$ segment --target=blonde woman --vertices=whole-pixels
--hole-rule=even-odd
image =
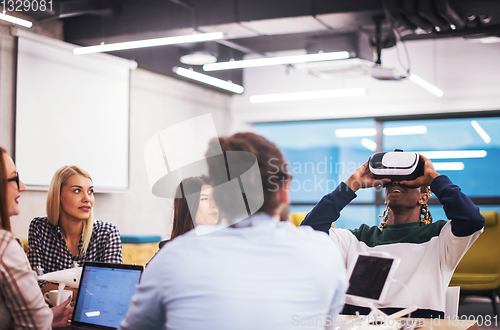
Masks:
[[[33,269],[42,269],[46,273],[71,268],[76,261],[80,265],[86,261],[93,261],[115,263],[122,263],[122,247],[119,233],[116,227],[109,223],[98,220],[94,221],[92,214],[94,202],[94,189],[92,179],[86,171],[76,166],[62,166],[54,175],[51,181],[47,199],[47,217],[35,217],[30,224],[28,238],[29,242],[28,259]]]

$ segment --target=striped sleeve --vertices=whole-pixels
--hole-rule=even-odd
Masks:
[[[7,308],[11,314],[13,322],[13,328],[18,329],[51,329],[53,314],[45,302],[39,288],[35,274],[31,269],[22,248],[12,235],[4,230],[0,230],[0,292]]]

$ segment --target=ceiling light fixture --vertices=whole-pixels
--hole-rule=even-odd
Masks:
[[[184,77],[198,81],[207,84],[223,89],[239,94],[243,93],[244,89],[242,86],[226,81],[193,71],[194,70],[187,69],[180,67],[174,67],[174,72],[179,75]]]
[[[33,23],[29,21],[5,14],[5,10],[4,13],[0,13],[0,19],[6,21],[29,28],[31,28],[33,24]]]
[[[222,39],[224,34],[221,32],[212,32],[210,33],[202,33],[189,35],[168,37],[124,42],[108,44],[94,45],[96,46],[81,47],[73,49],[73,53],[77,55],[101,52],[105,52],[121,50],[160,46],[187,43],[199,42]]]
[[[427,127],[423,125],[413,126],[398,127],[384,128],[382,133],[386,136],[411,135],[424,134],[428,133],[427,132]],[[336,129],[334,133],[337,138],[365,137],[370,136],[375,136],[378,131],[374,128],[351,128],[349,129]]]
[[[414,126],[398,127],[384,128],[382,133],[386,136],[410,135],[412,135],[427,134],[427,127],[423,125],[420,126]]]
[[[465,167],[463,162],[433,162],[433,166],[436,171],[440,171],[463,170],[464,168]]]
[[[495,36],[491,36],[487,37],[479,38],[475,38],[467,39],[467,40],[474,43],[480,43],[487,44],[496,43],[500,43],[500,38]]]
[[[453,150],[451,151],[419,151],[418,153],[422,154],[425,157],[431,159],[443,159],[466,158],[484,158],[487,154],[487,150]]]
[[[351,89],[342,89],[332,90],[312,91],[304,92],[286,93],[274,94],[254,95],[249,98],[251,103],[266,103],[273,102],[292,101],[296,101],[316,99],[334,98],[339,97],[359,96],[367,94],[365,88],[353,88]]]
[[[367,138],[362,138],[361,141],[361,145],[366,148],[372,151],[373,152],[375,152],[377,147],[377,143],[372,140],[371,140]]]
[[[208,52],[201,51],[197,51],[181,56],[180,58],[180,62],[187,65],[202,65],[210,63],[214,63],[217,61],[217,57],[213,55]]]
[[[299,55],[276,57],[272,57],[255,59],[221,62],[207,64],[203,66],[203,71],[210,71],[225,70],[245,68],[254,67],[289,64],[312,62],[347,59],[350,54],[346,51],[341,51],[339,52],[331,52],[312,54]]]
[[[411,74],[409,78],[412,81],[416,84],[432,93],[438,97],[442,97],[444,93],[438,88],[423,79],[418,76],[414,74]]]
[[[472,119],[471,124],[476,131],[486,144],[490,143],[491,139],[491,138],[477,121],[473,120]]]
[[[334,131],[334,135],[338,138],[362,137],[371,136],[375,136],[377,132],[376,128],[352,128],[348,129],[337,129]]]

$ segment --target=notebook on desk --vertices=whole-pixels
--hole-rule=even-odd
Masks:
[[[73,313],[71,326],[66,329],[116,329],[125,317],[128,310],[130,300],[136,291],[136,287],[140,280],[144,267],[137,265],[116,264],[92,262],[86,262],[83,267],[82,274]]]

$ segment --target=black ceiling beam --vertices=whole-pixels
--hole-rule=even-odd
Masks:
[[[126,35],[148,33],[193,27],[191,10],[172,1],[155,1],[121,0],[120,5],[120,15],[111,17],[97,17],[89,15],[80,17],[73,17],[65,19],[65,39],[72,42],[81,40],[98,38],[102,37],[103,24],[106,36],[111,37]],[[332,13],[356,12],[370,10],[383,10],[380,1],[366,0],[334,1],[326,0],[287,0],[286,5],[281,1],[255,0],[192,0],[188,2],[183,0],[182,2],[193,6],[196,15],[195,20],[197,26],[202,26],[233,23],[237,22],[290,17],[309,16]]]

